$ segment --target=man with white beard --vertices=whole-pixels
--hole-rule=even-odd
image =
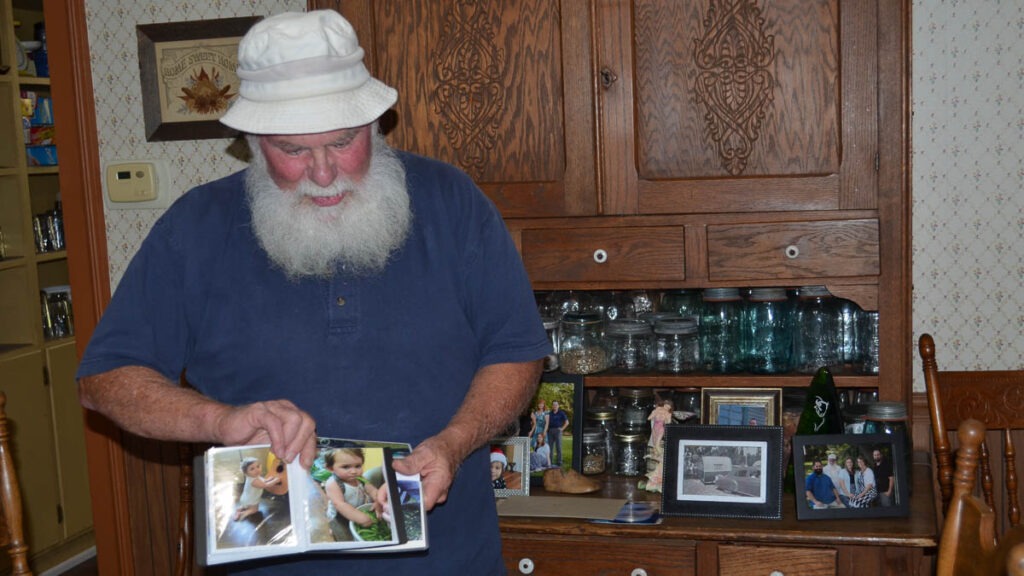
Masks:
[[[307,555],[228,565],[240,574],[504,574],[486,443],[521,413],[536,388],[543,358],[551,352],[524,269],[499,213],[465,174],[446,164],[388,148],[375,122],[397,99],[396,91],[368,75],[354,30],[336,11],[273,16],[255,24],[239,44],[239,97],[221,121],[245,133],[254,157],[249,169],[188,191],[159,219],[129,266],[79,365],[81,402],[132,433],[156,439],[229,445],[267,443],[280,458],[311,466],[318,436],[411,442],[416,448],[395,466],[401,473],[420,473],[428,516],[429,550],[419,553],[359,555]],[[196,390],[178,387],[182,374]]]

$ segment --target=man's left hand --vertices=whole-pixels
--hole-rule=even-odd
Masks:
[[[445,443],[435,436],[427,439],[417,446],[407,457],[394,461],[394,469],[403,474],[420,474],[422,486],[422,497],[425,508],[429,511],[436,505],[445,502],[459,464],[458,460],[452,456],[452,450],[448,449]]]

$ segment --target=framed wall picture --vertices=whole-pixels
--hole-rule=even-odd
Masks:
[[[809,435],[793,437],[793,452],[797,519],[901,517],[909,515],[909,482],[905,449],[900,438],[885,434],[843,434],[839,435]]]
[[[702,398],[701,418],[703,424],[732,425],[774,426],[780,425],[780,419],[782,400],[782,388],[703,388],[701,392]]]
[[[770,519],[781,519],[782,481],[782,428],[777,426],[671,425],[666,427],[666,436],[662,510],[665,515],[709,517],[728,517]]]
[[[531,477],[534,483],[541,484],[544,469],[555,467],[582,471],[582,434],[584,415],[584,392],[582,376],[563,374],[557,371],[542,373],[537,391],[519,419],[519,435],[529,439]]]
[[[490,448],[491,483],[497,498],[517,495],[528,495],[530,483],[529,472],[529,443],[526,437],[508,437],[491,440]]]
[[[136,25],[146,141],[188,140],[231,137],[237,133],[218,121],[238,94],[239,80],[236,74],[238,44],[250,27],[262,18],[256,16],[194,21]]]

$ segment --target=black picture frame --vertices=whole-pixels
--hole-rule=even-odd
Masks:
[[[182,99],[182,88],[193,83],[197,74],[204,74],[206,82],[215,87],[224,101],[214,98],[213,102],[226,105],[237,92],[239,81],[235,73],[237,62],[237,47],[241,38],[262,16],[243,17],[137,25],[138,54],[146,141],[190,140],[234,137],[239,133],[218,122],[226,109],[209,109],[211,100],[203,97],[204,109],[193,112],[202,119],[186,120],[172,117],[171,101],[176,104]]]
[[[702,424],[713,425],[739,425],[776,426],[781,424],[782,388],[733,388],[723,387],[721,388],[702,388],[701,393],[701,409]],[[756,420],[756,424],[749,424],[750,419]]]
[[[582,472],[582,432],[585,413],[583,376],[566,374],[558,371],[544,372],[540,379],[537,391],[519,418],[519,435],[528,438],[531,469],[531,483],[539,486],[542,482],[544,467],[535,465],[533,454],[537,447],[531,431],[533,420],[531,416],[536,409],[540,401],[544,401],[547,412],[550,413],[552,401],[557,400],[561,410],[566,413],[569,423],[563,434],[561,446],[562,460],[560,466],[555,462],[556,451],[553,447],[549,447],[551,463],[553,467]]]
[[[662,504],[662,514],[672,516],[680,516],[767,519],[781,519],[783,474],[782,455],[783,435],[782,426],[670,425],[666,427],[665,459]]]
[[[822,519],[908,517],[910,498],[909,491],[908,464],[906,458],[906,448],[900,437],[886,434],[837,434],[833,435],[798,435],[793,437],[794,482],[797,518],[801,520]],[[891,506],[881,506],[878,498],[867,507],[813,508],[806,494],[805,488],[808,475],[812,472],[814,459],[827,461],[828,452],[836,453],[839,467],[845,467],[845,458],[850,457],[864,457],[873,474],[877,468],[873,461],[873,453],[877,448],[892,466],[894,485]]]

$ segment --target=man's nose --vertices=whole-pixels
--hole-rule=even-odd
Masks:
[[[313,152],[313,158],[312,163],[309,169],[309,180],[321,187],[326,187],[332,185],[337,176],[337,171],[333,161],[324,149],[315,150]]]

